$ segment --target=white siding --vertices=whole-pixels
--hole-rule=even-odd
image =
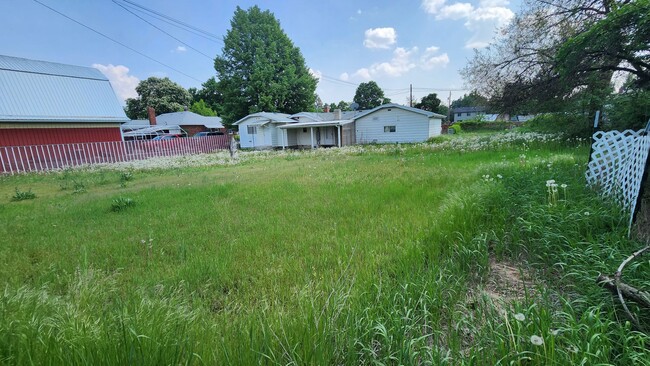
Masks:
[[[442,132],[441,126],[442,122],[441,119],[435,118],[430,118],[429,121],[429,137],[432,137],[441,135],[441,130]]]
[[[430,133],[429,118],[425,115],[397,108],[384,108],[360,118],[356,120],[356,143],[398,143],[423,142],[428,138]],[[395,132],[384,132],[384,126],[395,126]]]
[[[257,126],[257,133],[253,135],[248,135],[248,126],[252,124],[259,124],[267,121],[268,120],[260,117],[253,117],[243,121],[239,124],[240,146],[242,148],[266,148],[271,147],[271,135],[267,125],[265,126]]]
[[[300,146],[311,146],[311,135],[310,128],[301,128],[296,130],[297,140],[297,145]],[[315,141],[315,135],[314,137],[314,143]]]

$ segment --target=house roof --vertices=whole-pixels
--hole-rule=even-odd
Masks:
[[[123,133],[123,137],[127,137],[148,136],[164,134],[164,131],[173,130],[182,130],[181,126],[175,125],[164,125],[162,126],[158,125],[153,126],[149,126],[131,131]]]
[[[462,107],[454,108],[452,109],[452,113],[468,113],[466,112],[472,113],[472,112],[476,113],[480,112],[484,112],[488,109],[485,107],[480,106],[476,107]]]
[[[210,117],[204,116],[188,111],[181,112],[175,112],[162,114],[156,117],[157,123],[163,125],[178,125],[182,126],[187,125],[202,125],[208,128],[224,128],[221,117]]]
[[[301,128],[314,127],[322,127],[335,126],[339,126],[347,124],[354,122],[353,120],[335,120],[331,121],[306,122],[295,123],[283,125],[278,128],[285,129]]]
[[[370,110],[362,112],[354,117],[355,120],[363,117],[373,113],[382,109],[391,108],[396,108],[427,116],[429,118],[435,117],[440,118],[445,118],[446,116],[439,114],[412,107],[405,106],[394,103],[390,103],[388,104],[384,104]]]
[[[294,118],[305,117],[315,122],[318,121],[331,121],[336,120],[336,116],[334,112],[301,112],[296,114],[291,115],[290,118]],[[351,119],[355,116],[361,112],[354,111],[341,111],[341,120],[347,120]]]
[[[289,118],[290,115],[282,113],[262,112],[250,114],[235,122],[234,125],[238,125],[248,119],[257,117],[261,119],[266,120],[264,123],[260,124],[261,125],[268,123],[295,123],[296,121]]]
[[[119,123],[128,121],[123,109],[114,92],[108,79],[98,69],[0,55],[0,122],[101,122]]]

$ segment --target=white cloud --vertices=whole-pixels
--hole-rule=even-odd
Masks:
[[[450,62],[448,54],[444,53],[440,55],[435,55],[439,49],[439,47],[432,46],[427,48],[424,54],[420,59],[420,67],[425,70],[430,70],[436,67],[445,67]]]
[[[360,9],[358,9],[357,12],[357,14],[360,14],[358,15],[362,14],[362,10]]]
[[[432,14],[436,14],[441,7],[445,4],[446,0],[423,0],[421,4],[421,7],[428,13]]]
[[[388,61],[374,63],[368,67],[361,68],[351,74],[346,73],[340,74],[340,79],[346,81],[352,78],[366,80],[370,80],[379,77],[398,77],[403,75],[416,68],[424,70],[430,70],[437,67],[445,67],[450,61],[447,53],[437,54],[440,48],[435,46],[432,46],[425,49],[424,53],[418,58],[419,50],[417,46],[410,49],[399,47],[393,51],[393,57]]]
[[[128,74],[129,72],[129,68],[122,65],[111,65],[93,64],[92,67],[101,71],[109,80],[116,94],[121,100],[125,100],[128,98],[136,98],[138,95],[135,89],[140,80],[136,77]]]
[[[392,45],[396,43],[397,35],[395,29],[391,27],[387,27],[383,28],[373,28],[365,30],[365,39],[363,43],[365,47],[370,48],[379,48],[388,49]]]
[[[505,26],[513,19],[515,14],[508,8],[509,0],[480,0],[476,8],[471,3],[459,2],[447,5],[446,0],[422,0],[422,8],[428,13],[436,16],[436,19],[449,19],[456,20],[465,19],[464,25],[472,34],[465,44],[465,48],[482,48],[488,46],[490,42],[493,38],[496,30]]]
[[[177,46],[177,49],[176,47],[175,51],[181,53],[179,52],[183,52],[187,51],[187,48],[184,46]]]
[[[456,20],[470,17],[475,10],[473,6],[469,3],[457,3],[441,8],[436,17],[438,19],[449,19]]]
[[[322,76],[322,72],[318,70],[316,70],[309,68],[309,73],[316,78],[320,80]]]

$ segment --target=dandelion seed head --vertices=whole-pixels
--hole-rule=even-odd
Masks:
[[[525,315],[522,313],[516,313],[514,316],[515,319],[521,322],[525,321]]]
[[[534,345],[536,346],[540,346],[544,344],[544,342],[543,338],[536,335],[532,335],[530,338],[530,342]]]

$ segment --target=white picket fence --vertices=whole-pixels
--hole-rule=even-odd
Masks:
[[[586,174],[586,179],[588,184],[599,188],[603,194],[616,200],[629,214],[629,229],[631,227],[641,186],[650,148],[650,136],[648,128],[638,131],[627,130],[622,132],[616,131],[598,131],[593,136],[592,151]]]
[[[84,165],[121,162],[147,159],[155,157],[188,155],[212,152],[221,149],[230,149],[231,135],[216,135],[193,138],[179,138],[168,140],[120,141],[85,143],[22,146],[0,147],[0,173],[16,174],[16,173],[48,171]]]

